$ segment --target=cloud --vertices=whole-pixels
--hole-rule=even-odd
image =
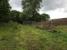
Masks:
[[[67,0],[43,0],[42,5],[43,5],[42,9],[47,10],[53,10],[59,8],[65,8],[66,10],[67,6]]]
[[[63,8],[59,8],[54,10],[48,11],[46,13],[50,14],[51,19],[55,19],[62,18],[67,18],[67,13],[63,11],[65,10]]]
[[[11,8],[12,6],[12,10],[16,10],[21,11],[22,7],[21,4],[21,0],[11,0],[9,1]]]
[[[45,12],[45,13],[50,15],[51,18],[49,19],[54,19],[63,18],[67,18],[67,13],[65,11],[64,13],[64,8],[57,8],[57,9],[46,11],[40,11],[41,14]]]
[[[41,8],[41,10],[50,11],[48,10],[53,10],[59,8],[64,8],[66,13],[67,11],[67,0],[43,0]],[[21,8],[21,0],[10,0],[10,5],[12,6],[12,10],[13,9],[21,10],[22,6]]]
[[[42,5],[43,5],[40,10],[41,15],[42,13],[46,13],[50,15],[51,19],[63,18],[67,18],[67,0],[43,0]]]

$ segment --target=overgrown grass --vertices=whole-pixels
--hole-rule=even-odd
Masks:
[[[56,32],[49,32],[49,31],[37,28],[35,26],[27,25],[22,25],[14,22],[10,22],[6,24],[1,24],[0,27],[0,50],[67,50],[67,33],[66,29],[67,31],[67,26],[58,26],[53,30],[56,30]]]

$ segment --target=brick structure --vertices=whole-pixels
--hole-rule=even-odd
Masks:
[[[59,19],[55,19],[51,20],[51,24],[56,26],[59,25],[67,25],[67,18],[63,18]]]
[[[38,24],[37,25],[42,28],[45,28],[43,27],[47,28],[51,28],[55,26],[62,25],[67,25],[67,18],[62,18],[60,19],[55,19],[47,21],[38,22]]]

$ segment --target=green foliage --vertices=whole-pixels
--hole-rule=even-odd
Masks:
[[[19,19],[20,12],[16,11],[17,10],[13,10],[10,12],[10,16],[11,18],[10,19],[15,21]]]
[[[48,14],[44,14],[40,15],[38,12],[39,8],[40,10],[40,5],[42,1],[43,0],[22,0],[23,10],[23,19],[30,20],[28,21],[33,21],[37,22],[43,20],[48,20],[49,16]]]
[[[4,23],[0,24],[0,50],[16,50],[16,39],[15,39],[17,31],[17,23],[14,23],[14,25],[11,21],[10,23]]]
[[[38,22],[39,21],[45,21],[49,20],[50,16],[47,14],[41,14],[41,15],[38,13],[36,13],[34,17],[32,17],[33,20]]]
[[[10,6],[8,2],[10,0],[0,0],[0,22],[4,21],[8,21],[9,18]]]
[[[46,20],[44,21],[49,20],[50,16],[47,14],[41,14],[41,20]]]
[[[5,23],[0,25],[0,50],[67,50],[67,26],[58,26],[53,29],[57,31],[55,32],[50,32],[46,30],[36,28],[35,26],[29,25],[23,25],[13,22],[9,22],[11,23]]]
[[[34,10],[35,8],[35,10],[40,8],[40,2],[42,2],[42,0],[22,0],[23,9],[27,9],[26,8],[30,9],[30,8]]]
[[[21,31],[20,29],[20,33],[18,33],[18,38],[17,39],[19,42],[19,46],[18,46],[20,50],[25,49],[26,50],[42,50],[44,46],[44,44],[43,46],[44,42],[43,44],[41,43],[46,41],[40,41],[41,37],[42,39],[42,34],[40,34],[42,31],[38,29],[35,28],[35,27],[27,25],[26,26],[24,25],[20,27]],[[27,30],[27,28],[28,28],[28,29]],[[20,48],[21,48],[22,49],[20,49]]]
[[[36,12],[34,16],[32,16],[32,17],[27,15],[23,13],[21,16],[22,16],[22,21],[28,21],[33,22],[31,21],[37,22],[49,20],[50,16],[47,14],[41,14],[40,16],[40,14]]]
[[[40,2],[41,4],[42,0],[22,0],[23,10],[23,12],[26,16],[31,18],[32,17],[36,16],[36,14],[40,7]]]
[[[8,2],[10,1],[8,0],[1,0],[0,3],[0,22],[7,22],[11,20],[21,23],[24,23],[25,20],[27,24],[27,21],[31,21],[29,23],[33,21],[37,22],[42,20],[46,20],[47,17],[48,19],[48,15],[44,14],[40,15],[38,12],[38,11],[40,7],[40,2],[41,4],[42,0],[22,0],[23,9],[24,9],[22,14],[21,12],[14,10],[10,11],[10,6]]]
[[[47,30],[41,30],[34,27],[33,26],[29,26],[29,25],[24,25],[20,27],[20,33],[18,33],[19,36],[18,37],[17,40],[20,41],[18,42],[20,44],[18,46],[19,47],[19,50],[22,50],[23,49],[23,50],[67,50],[67,47],[66,46],[67,46],[67,34],[66,33],[67,33],[67,31],[64,31],[63,29],[65,29],[66,30],[67,29],[66,26],[62,27],[61,28],[59,27],[57,28],[57,27],[55,28],[57,32],[54,32],[52,33],[52,32],[48,32]],[[58,30],[58,28],[60,29],[63,30],[63,31]],[[61,29],[61,28],[63,28],[63,29]],[[28,29],[27,29],[28,28]],[[65,28],[66,28],[66,29]],[[60,32],[59,31],[60,31]],[[64,31],[64,32],[63,31]]]

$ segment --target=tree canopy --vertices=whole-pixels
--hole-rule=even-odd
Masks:
[[[41,4],[42,0],[22,0],[23,9],[25,9],[22,11],[30,17],[34,16],[37,11],[38,11],[40,7],[40,2]]]
[[[41,2],[42,4],[42,0],[22,0],[23,12],[23,17],[26,17],[24,18],[35,21],[47,20],[45,19],[49,18],[49,15],[45,14],[40,15],[38,12],[41,7],[40,6]]]
[[[0,21],[5,21],[3,20],[8,19],[9,14],[10,10],[9,0],[0,0]]]
[[[39,9],[40,9],[40,5],[42,1],[43,0],[22,0],[22,2],[23,12],[15,11],[17,10],[10,11],[10,7],[11,9],[9,2],[9,0],[0,0],[0,22],[4,21],[2,22],[12,20],[14,21],[23,23],[25,21],[33,21],[38,22],[36,21],[46,20],[48,16],[49,17],[50,16],[46,14],[42,14],[42,15],[38,13]]]

